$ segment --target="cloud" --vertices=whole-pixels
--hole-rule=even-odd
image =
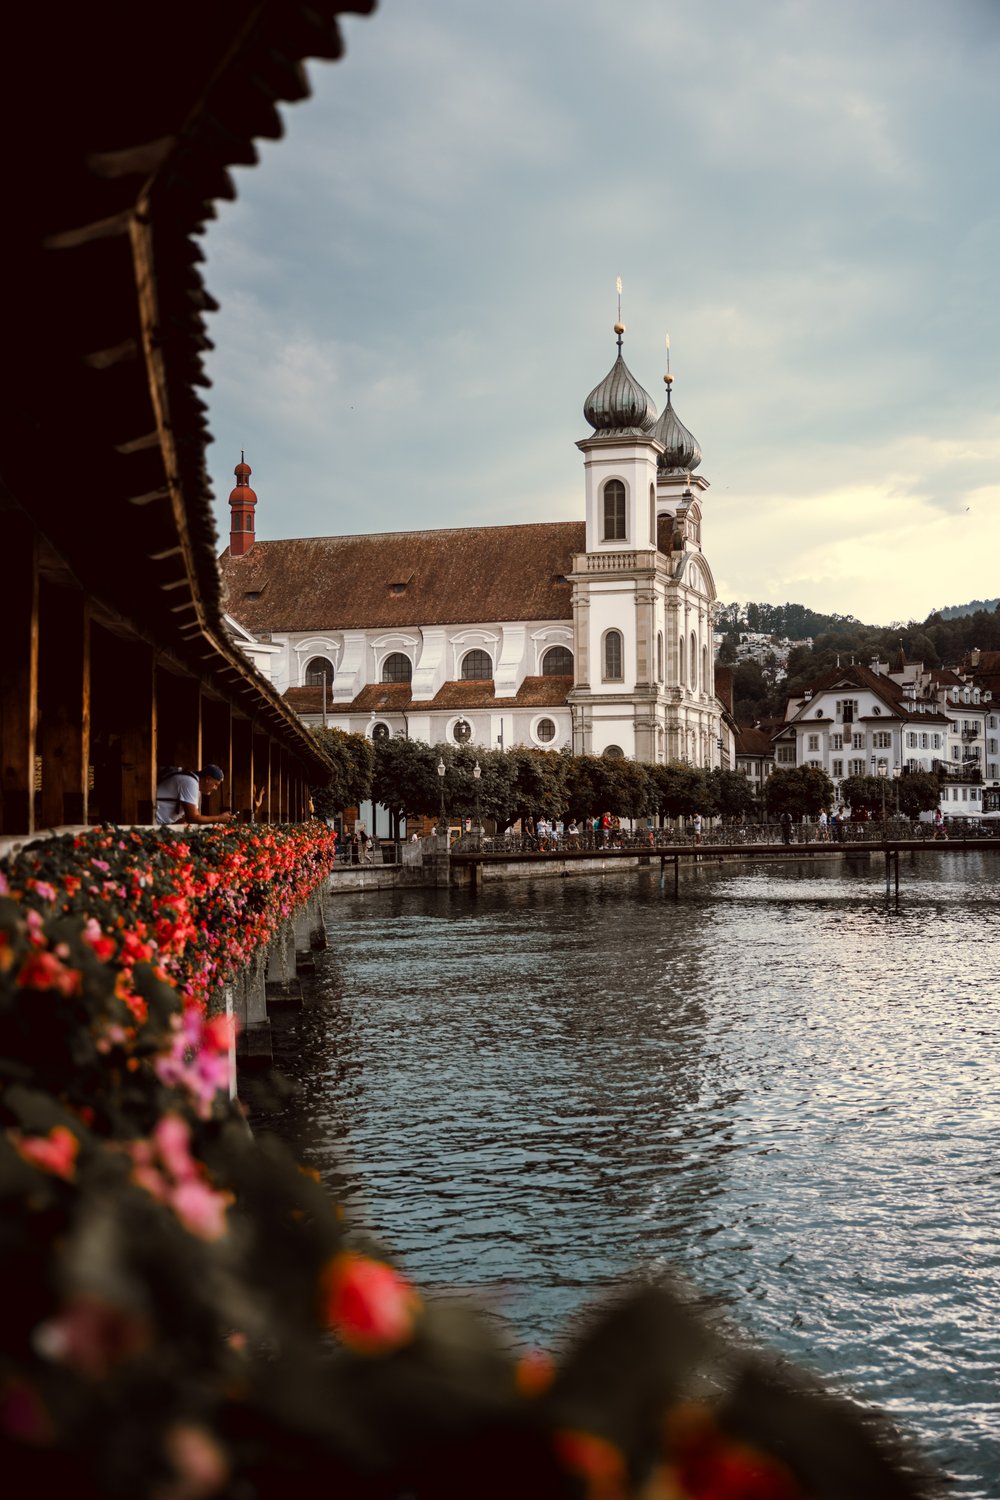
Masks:
[[[347,22],[347,58],[312,71],[315,99],[287,112],[287,140],[262,146],[260,168],[238,174],[239,203],[223,206],[207,240],[209,287],[222,303],[210,365],[222,495],[228,494],[232,452],[245,445],[260,483],[262,536],[582,515],[581,401],[613,361],[614,276],[622,274],[628,364],[660,401],[664,330],[672,334],[676,406],[705,451],[707,555],[728,596],[789,599],[878,619],[922,613],[923,604],[996,593],[989,549],[995,546],[999,223],[996,200],[1000,35],[979,0],[949,13],[927,0],[825,6],[810,0],[632,2],[626,9],[603,0],[514,0],[488,15],[462,0],[384,0],[374,18]]]

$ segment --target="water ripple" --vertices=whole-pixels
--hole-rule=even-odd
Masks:
[[[322,1172],[351,1213],[367,1221],[423,1285],[463,1292],[500,1311],[526,1336],[556,1341],[579,1306],[607,1283],[667,1266],[680,1270],[750,1333],[886,1408],[928,1445],[964,1497],[1000,1495],[1000,1443],[996,1381],[1000,1350],[1000,1128],[994,858],[950,855],[902,863],[900,910],[887,908],[880,870],[828,865],[693,871],[677,904],[652,875],[491,887],[477,895],[430,891],[337,897],[328,910],[332,948],[320,958],[313,1006],[274,1025],[280,1065],[302,1088],[273,1126]]]

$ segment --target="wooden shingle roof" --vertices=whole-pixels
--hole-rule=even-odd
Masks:
[[[244,557],[232,557],[227,549],[220,560],[225,610],[254,633],[381,628],[535,620],[568,620],[572,617],[570,574],[573,554],[585,550],[585,524],[574,521],[257,542]]]

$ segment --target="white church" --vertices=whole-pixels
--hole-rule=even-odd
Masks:
[[[702,548],[702,502],[709,482],[694,472],[702,462],[699,446],[673,410],[670,374],[662,414],[624,362],[619,322],[615,363],[583,403],[589,433],[576,444],[583,456],[583,520],[256,542],[256,495],[249,485],[250,467],[241,460],[231,496],[231,543],[220,559],[225,607],[235,638],[306,723],[367,734],[496,748],[520,745],[659,762],[680,759],[700,768],[735,764],[729,717],[715,695],[713,660],[714,580]]]

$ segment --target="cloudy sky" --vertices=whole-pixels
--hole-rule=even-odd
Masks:
[[[285,111],[286,139],[262,146],[260,166],[237,172],[238,202],[223,205],[207,239],[208,287],[223,305],[213,324],[210,462],[226,539],[232,466],[245,446],[258,495],[259,538],[578,518],[582,513],[582,401],[614,361],[615,277],[622,276],[626,362],[661,405],[665,331],[670,333],[676,410],[704,449],[705,546],[721,600],[793,601],[878,623],[924,617],[932,608],[1000,594],[1000,149],[1000,4],[989,0],[536,0],[383,0],[371,19],[345,17],[346,58],[311,68],[314,98]]]

